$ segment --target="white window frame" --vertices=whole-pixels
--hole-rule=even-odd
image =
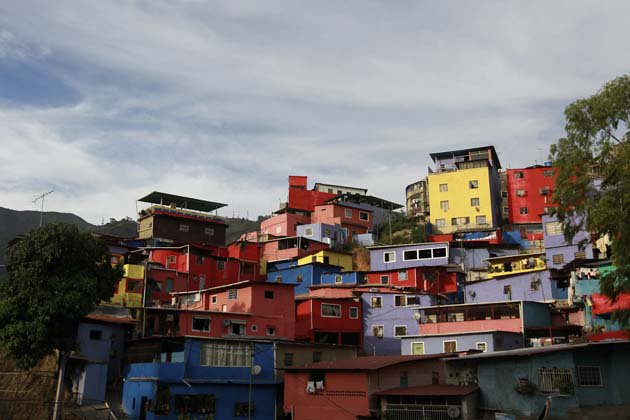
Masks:
[[[407,295],[401,294],[397,294],[395,295],[394,296],[394,307],[404,307],[406,306],[407,298],[406,300]],[[397,298],[401,298],[400,300],[401,304],[399,305],[396,304],[396,302]]]
[[[449,204],[449,200],[443,200],[441,201],[440,202],[440,210],[444,212],[445,212],[449,211],[450,207]]]
[[[304,236],[307,237],[312,237],[314,235],[314,231],[313,227],[308,227],[304,228]]]
[[[324,303],[322,303],[320,309],[321,315],[322,317],[331,318],[342,318],[342,309],[340,304]],[[329,315],[324,315],[324,311],[323,310],[325,305],[332,306],[336,306],[339,310],[339,316]]]
[[[396,262],[396,252],[394,251],[387,251],[383,253],[383,261],[385,264],[394,263]],[[390,261],[386,261],[385,259],[385,255],[389,255],[388,254],[392,256],[392,260],[391,258]]]
[[[353,307],[349,307],[349,318],[352,319],[358,319],[359,317],[359,308],[357,307],[351,306]],[[352,313],[354,309],[356,312],[356,316],[352,316]]]
[[[383,305],[382,296],[378,295],[379,296],[371,296],[370,299],[370,307],[373,308],[383,308]],[[380,305],[378,306],[373,306],[372,302],[373,301],[371,300],[375,298],[379,299]]]
[[[421,341],[420,342],[416,341],[410,343],[410,355],[416,355],[416,353],[414,353],[414,344],[421,344],[422,346],[422,353],[417,355],[422,355],[426,354],[426,349],[425,342]]]
[[[444,184],[439,184],[439,192],[448,192],[448,183],[442,183]]]
[[[457,352],[457,346],[458,348],[457,341],[458,340],[443,340],[443,353],[446,353],[446,343],[455,343],[455,348],[454,352]]]
[[[342,284],[343,282],[343,276],[340,274],[335,274],[334,277],[334,283],[337,284]]]
[[[484,346],[485,350],[482,350],[480,351],[487,352],[488,350],[487,342],[483,341],[481,342],[476,342],[475,345],[475,349],[480,350],[479,348],[478,348],[481,343]]]
[[[192,331],[203,332],[210,332],[211,328],[211,318],[206,316],[192,316],[191,321],[191,329]],[[208,320],[208,329],[206,330],[195,329],[194,326],[195,319],[203,319]]]
[[[375,325],[372,325],[372,336],[381,339],[383,339],[385,335],[385,331],[384,326],[385,325],[379,324]],[[374,329],[379,327],[382,332],[379,336],[378,333],[376,336],[374,333]]]
[[[436,219],[435,221],[436,227],[441,228],[446,227],[446,219]]]
[[[407,336],[407,325],[394,325],[394,336],[397,337],[403,337]],[[405,329],[405,331],[404,335],[400,335],[396,333],[396,329],[400,327]]]
[[[353,213],[352,209],[345,208],[344,211],[344,218],[351,219],[353,217]]]

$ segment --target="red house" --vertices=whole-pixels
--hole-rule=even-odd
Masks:
[[[445,293],[457,293],[457,272],[449,272],[446,267],[430,267],[417,267],[398,270],[382,271],[377,271],[365,273],[366,283],[372,285],[389,285],[395,287],[408,288],[414,291],[436,294]]]
[[[536,165],[530,167],[518,169],[507,169],[507,187],[509,211],[509,221],[511,225],[528,224],[542,224],[542,219],[541,215],[549,212],[550,208],[554,207],[552,196],[555,184],[556,171],[553,167]]]
[[[337,196],[337,194],[319,191],[314,189],[309,191],[307,188],[307,176],[289,176],[289,182],[288,201],[286,206],[289,211],[299,211],[311,213],[314,210],[315,206],[323,204],[328,200]]]
[[[361,209],[345,205],[337,204],[325,204],[316,206],[311,216],[311,223],[320,223],[332,225],[341,225],[346,231],[346,237],[351,238],[357,235],[367,233],[373,227],[373,211]]]
[[[330,248],[328,244],[303,237],[287,237],[285,238],[272,239],[262,243],[263,249],[263,256],[265,260],[269,262],[299,258]]]
[[[255,283],[246,281],[234,284],[201,290],[196,292],[172,293],[172,304],[164,307],[147,309],[147,326],[145,330],[148,335],[194,335],[208,337],[259,337],[293,340],[295,335],[295,323],[294,319],[295,309],[294,293],[292,285],[269,283]]]
[[[296,339],[313,343],[321,343],[362,346],[362,310],[360,300],[352,294],[352,289],[337,289],[331,288],[314,290],[308,295],[296,297],[295,317],[296,323]]]

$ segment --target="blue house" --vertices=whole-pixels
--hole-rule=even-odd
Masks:
[[[418,320],[413,316],[417,314],[417,306],[430,306],[435,303],[435,297],[425,294],[405,292],[389,287],[366,287],[356,291],[361,297],[363,320],[363,349],[365,354],[378,356],[385,355],[400,355],[401,348],[400,339],[406,335],[418,333]]]
[[[223,420],[247,417],[251,407],[251,418],[263,420],[275,418],[278,399],[278,388],[279,382],[276,378],[273,343],[264,341],[212,339],[185,337],[178,338],[139,340],[132,344],[128,351],[129,364],[125,367],[125,381],[123,389],[123,409],[130,418],[163,419],[178,419],[180,415],[187,415],[191,418]]]
[[[267,282],[290,284],[295,284],[295,295],[307,294],[311,286],[321,284],[322,276],[340,274],[342,267],[316,262],[312,262],[304,265],[282,266],[283,268],[274,267],[274,271],[268,271],[267,276]],[[353,278],[351,276],[346,279]]]
[[[627,385],[627,377],[630,370],[630,344],[627,340],[596,343],[567,344],[467,355],[449,360],[448,364],[454,378],[458,369],[469,372],[471,364],[476,365],[476,377],[474,381],[480,388],[480,406],[491,412],[504,412],[520,418],[537,418],[545,408],[546,403],[550,399],[549,419],[627,418],[630,401],[630,389]]]
[[[349,271],[347,272],[342,272],[334,273],[328,272],[321,275],[320,285],[360,285],[365,283],[365,276],[363,272],[355,271]]]

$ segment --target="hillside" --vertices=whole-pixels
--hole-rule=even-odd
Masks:
[[[4,272],[4,264],[5,250],[8,242],[17,236],[39,226],[40,220],[40,211],[19,211],[0,207],[0,275]],[[44,212],[43,223],[46,224],[54,222],[76,224],[81,230],[88,230],[100,233],[124,237],[135,237],[137,230],[137,223],[129,218],[119,220],[111,219],[109,223],[98,226],[90,224],[77,215],[70,213]],[[241,234],[258,229],[261,218],[256,221],[240,218],[225,218],[228,224],[227,237],[228,243],[238,238]]]

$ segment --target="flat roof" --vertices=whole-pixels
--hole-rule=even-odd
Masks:
[[[433,385],[429,385],[409,387],[397,388],[377,392],[373,395],[388,396],[465,396],[477,391],[479,388],[475,386],[439,385],[435,384]]]
[[[461,156],[466,153],[470,152],[481,151],[490,149],[494,166],[498,169],[502,168],[501,167],[495,148],[491,145],[487,146],[484,146],[472,148],[462,149],[442,152],[432,153],[431,152],[430,156],[435,163],[438,158],[446,158],[454,156]]]
[[[333,184],[323,183],[318,182],[314,184],[314,189],[317,189],[318,186],[335,187],[342,188],[359,190],[363,191],[367,194],[368,189],[356,187]]]
[[[226,204],[177,195],[155,191],[137,200],[137,201],[168,206],[173,202],[179,208],[208,212],[227,206]]]
[[[396,210],[405,206],[397,203],[377,197],[369,195],[365,195],[348,193],[337,195],[337,196],[326,201],[329,202],[346,201],[355,203],[356,204],[361,204],[363,203],[388,210]]]
[[[449,246],[449,242],[426,242],[422,243],[416,243],[400,244],[384,245],[380,245],[365,247],[368,249],[375,249],[396,248],[413,246],[424,245],[444,245]],[[382,270],[385,271],[390,271],[388,270]]]

